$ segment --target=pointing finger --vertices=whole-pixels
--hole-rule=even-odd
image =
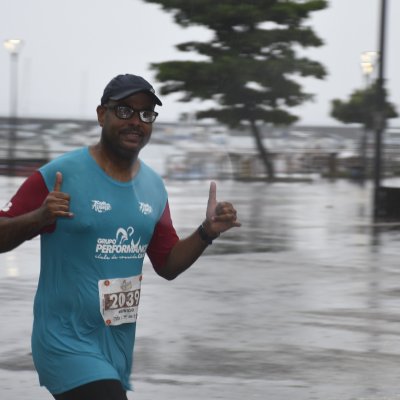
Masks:
[[[61,172],[57,172],[56,174],[56,178],[54,187],[54,191],[60,192],[61,190],[62,178],[62,174]]]
[[[215,203],[216,201],[216,184],[213,180],[211,183],[210,181],[209,197],[208,202],[211,203]]]

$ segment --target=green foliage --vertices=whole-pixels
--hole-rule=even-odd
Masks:
[[[191,41],[179,44],[177,48],[184,52],[195,52],[205,57],[202,61],[170,61],[152,64],[157,80],[162,82],[161,93],[165,95],[178,92],[182,95],[181,101],[188,102],[194,99],[208,100],[213,99],[218,106],[197,113],[198,118],[214,118],[233,127],[244,121],[263,121],[275,124],[289,124],[295,122],[298,118],[290,113],[289,109],[311,99],[313,95],[302,92],[302,88],[295,80],[296,76],[324,78],[326,69],[319,63],[297,55],[296,49],[323,45],[321,41],[309,26],[304,26],[303,21],[308,18],[310,13],[325,8],[328,3],[324,0],[199,0],[144,0],[150,3],[159,4],[165,10],[172,13],[176,22],[182,26],[199,25],[209,28],[215,34],[210,42]]]
[[[355,90],[350,96],[349,101],[343,101],[335,98],[332,102],[331,116],[336,119],[344,123],[359,123],[363,125],[365,129],[372,129],[375,125],[376,112],[378,108],[378,86],[376,82],[366,88]],[[384,100],[383,117],[385,119],[396,118],[398,115],[393,104]],[[386,91],[383,92],[384,98],[386,100]]]

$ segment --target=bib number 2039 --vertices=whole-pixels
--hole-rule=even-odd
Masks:
[[[105,309],[108,310],[114,309],[127,308],[131,307],[138,306],[140,297],[140,289],[137,290],[126,292],[113,293],[105,295]]]
[[[100,302],[100,311],[106,325],[119,325],[125,323],[131,323],[136,322],[140,297],[140,290],[142,275],[139,276],[101,280],[98,282]]]

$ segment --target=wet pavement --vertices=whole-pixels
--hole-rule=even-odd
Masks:
[[[313,400],[400,400],[400,267],[398,262],[400,230],[395,224],[371,224],[372,188],[343,181],[316,181],[312,183],[277,184],[224,182],[218,183],[217,197],[234,201],[244,227],[225,234],[211,246],[192,268],[171,283],[160,279],[146,262],[138,325],[133,381],[136,391],[129,393],[129,399],[140,400],[226,399]],[[45,390],[39,387],[30,356],[31,311],[38,271],[39,241],[34,239],[10,253],[0,255],[0,296],[2,307],[3,326],[0,332],[0,391],[2,399],[52,399]],[[208,182],[167,182],[173,219],[179,233],[184,235],[192,231],[203,218],[208,192]],[[0,202],[4,202],[19,182],[0,179]]]

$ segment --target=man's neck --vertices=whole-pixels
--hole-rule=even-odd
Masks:
[[[140,160],[138,159],[138,155],[133,156],[130,158],[125,158],[117,156],[116,154],[108,150],[100,142],[93,146],[89,147],[89,152],[100,167],[105,173],[114,179],[120,181],[125,182],[129,181],[134,178],[137,174],[139,170],[140,166]]]

